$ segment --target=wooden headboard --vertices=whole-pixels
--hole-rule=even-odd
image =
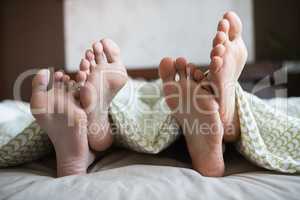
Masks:
[[[297,86],[300,82],[300,74],[294,73],[287,73],[287,80],[285,83],[281,83],[277,85],[274,82],[274,73],[281,69],[283,67],[283,63],[279,62],[263,62],[259,63],[247,63],[243,71],[239,80],[240,83],[245,90],[252,93],[253,88],[264,79],[267,77],[269,82],[270,86],[266,86],[266,88],[255,93],[258,96],[264,98],[271,98],[276,96],[275,93],[277,89],[283,89],[283,88],[287,89],[287,96],[300,96],[300,91]],[[158,79],[158,67],[154,68],[140,69],[129,69],[128,72],[129,76],[133,78],[142,78],[148,80]],[[207,66],[202,67],[203,71],[207,69]]]

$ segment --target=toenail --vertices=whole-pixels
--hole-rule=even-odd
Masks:
[[[101,48],[101,43],[100,42],[96,42],[94,45],[94,48],[96,48],[96,50],[100,50]]]

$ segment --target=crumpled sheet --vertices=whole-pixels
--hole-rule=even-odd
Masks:
[[[71,176],[55,179],[55,160],[51,158],[45,158],[40,161],[13,168],[0,169],[0,199],[18,200],[21,199],[41,199],[45,200],[66,199],[83,199],[87,200],[91,199],[120,200],[128,199],[133,200],[147,199],[151,200],[156,199],[174,200],[191,199],[269,199],[277,200],[286,199],[299,199],[300,193],[300,177],[293,175],[279,174],[256,167],[237,154],[229,155],[225,152],[226,168],[226,176],[222,178],[211,178],[202,176],[190,168],[189,162],[181,162],[177,155],[175,159],[167,156],[158,155],[141,154],[126,150],[115,150],[105,156],[90,168],[88,175],[75,176]]]

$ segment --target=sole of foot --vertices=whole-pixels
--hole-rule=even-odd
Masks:
[[[76,94],[76,90],[74,90],[75,81],[71,81],[70,77],[61,72],[57,72],[54,74],[53,83],[48,83],[50,79],[50,71],[45,69],[38,72],[36,76],[34,77],[32,82],[31,111],[37,122],[47,133],[55,148],[57,163],[57,173],[58,177],[70,175],[85,174],[88,166],[94,159],[94,155],[89,150],[87,138],[87,117],[84,111],[80,106],[79,102],[75,98]],[[51,89],[47,90],[49,84],[51,85]]]
[[[165,100],[171,111],[173,117],[177,120],[183,131],[192,161],[193,168],[201,174],[205,176],[214,176],[216,177],[223,176],[224,172],[224,165],[222,147],[223,127],[218,110],[220,109],[214,97],[211,93],[203,88],[207,82],[204,77],[204,74],[192,64],[188,64],[185,58],[179,58],[175,61],[170,58],[165,58],[160,62],[159,73],[163,83],[163,88]],[[177,73],[181,80],[174,80]]]
[[[226,12],[218,25],[218,30],[213,42],[213,48],[211,52],[211,62],[209,66],[210,72],[208,77],[212,84],[220,107],[220,113],[222,121],[223,122],[225,131],[224,136],[224,140],[229,142],[237,140],[239,136],[239,128],[235,100],[235,87],[239,77],[245,65],[247,58],[247,50],[244,42],[242,38],[242,24],[240,18],[233,12]]]
[[[86,51],[85,57],[80,64],[80,70],[77,75],[77,81],[82,83],[83,85],[80,91],[80,101],[88,116],[88,141],[91,148],[96,151],[103,151],[107,149],[111,146],[113,139],[110,126],[108,110],[113,99],[120,89],[126,84],[128,77],[125,66],[122,63],[120,55],[120,49],[115,42],[109,39],[104,39],[99,42],[95,42],[92,47],[92,49]]]

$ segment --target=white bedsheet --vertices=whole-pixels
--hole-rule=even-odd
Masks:
[[[28,164],[21,167],[5,169],[0,169],[0,199],[103,199],[107,200],[114,199],[128,199],[132,200],[149,199],[162,199],[166,200],[181,199],[293,199],[299,199],[300,195],[300,176],[278,174],[257,168],[237,155],[230,155],[231,158],[226,160],[228,168],[226,169],[227,176],[223,178],[212,178],[204,177],[192,170],[187,162],[182,162],[166,157],[151,155],[140,154],[125,150],[115,150],[107,155],[90,168],[88,175],[74,176],[59,178],[54,178],[55,174],[55,162],[53,158],[46,158],[38,162]]]

